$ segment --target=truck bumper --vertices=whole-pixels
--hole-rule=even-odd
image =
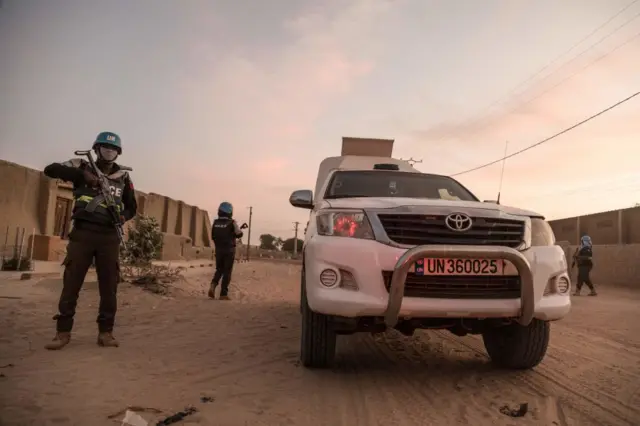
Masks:
[[[567,315],[571,308],[570,285],[563,293],[548,291],[558,279],[570,283],[564,254],[559,246],[534,247],[522,252],[507,247],[495,246],[418,246],[408,250],[390,246],[374,241],[356,240],[349,238],[314,236],[305,245],[305,283],[308,303],[313,312],[351,318],[368,316],[383,317],[387,326],[392,327],[402,318],[513,318],[523,325],[529,324],[534,317],[543,320],[558,320]],[[503,259],[515,265],[521,280],[521,294],[519,298],[509,299],[465,299],[408,297],[404,296],[405,282],[409,270],[416,260],[429,256],[441,257]],[[322,284],[320,277],[325,270],[332,270],[339,277],[335,285],[328,287]],[[389,291],[385,286],[382,271],[393,271]]]

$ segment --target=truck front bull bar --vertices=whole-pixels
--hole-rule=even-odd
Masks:
[[[424,258],[454,258],[467,259],[471,258],[507,260],[516,266],[521,282],[521,306],[517,322],[524,326],[530,324],[533,318],[535,307],[533,274],[528,260],[518,251],[509,247],[497,246],[452,246],[424,245],[408,249],[396,262],[391,280],[387,307],[384,318],[386,326],[391,328],[397,325],[402,303],[404,297],[405,283],[409,269],[418,260]]]

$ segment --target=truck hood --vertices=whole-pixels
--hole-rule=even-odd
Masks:
[[[497,204],[471,201],[457,201],[437,199],[420,199],[393,197],[386,197],[382,198],[347,198],[323,200],[319,208],[371,209],[391,209],[395,208],[406,207],[412,211],[411,207],[415,207],[422,211],[422,207],[447,208],[464,211],[465,210],[486,210],[491,212],[519,216],[538,217],[542,218],[544,215],[531,211]]]

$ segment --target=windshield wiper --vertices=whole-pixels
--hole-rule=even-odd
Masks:
[[[370,197],[365,195],[351,194],[337,194],[335,195],[330,195],[325,197],[325,199],[332,199],[351,198],[361,198]]]

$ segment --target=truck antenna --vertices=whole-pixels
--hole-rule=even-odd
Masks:
[[[422,159],[418,160],[412,158],[414,157],[410,157],[410,158],[405,160],[404,158],[400,158],[400,160],[405,161],[407,161],[412,167],[414,164],[421,163],[424,161]]]
[[[502,187],[503,183],[504,173],[507,154],[508,145],[508,141],[506,141],[505,144],[504,157],[503,155],[502,167],[499,185],[499,189],[497,197],[497,204],[500,204],[501,192]]]

